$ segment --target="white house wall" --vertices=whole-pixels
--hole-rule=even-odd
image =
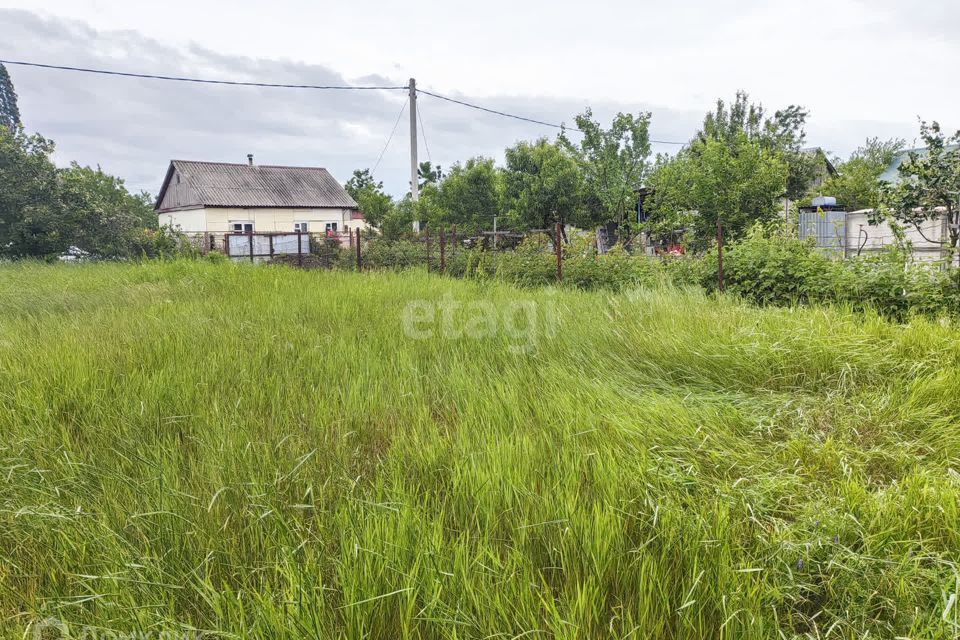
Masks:
[[[158,217],[158,222],[160,226],[170,226],[181,230],[186,233],[203,233],[206,229],[206,211],[202,208],[173,211],[160,213]]]
[[[159,216],[160,224],[171,224],[187,234],[211,233],[218,234],[232,232],[232,223],[242,221],[254,223],[254,231],[259,233],[280,232],[294,232],[294,222],[308,222],[308,231],[314,233],[322,233],[327,223],[336,222],[340,233],[346,229],[367,228],[363,219],[351,219],[353,212],[349,209],[327,208],[310,209],[298,208],[217,208],[211,207],[161,213]]]
[[[350,224],[350,209],[309,209],[286,208],[207,208],[206,231],[212,233],[232,232],[231,221],[253,221],[254,231],[259,233],[276,232],[293,232],[295,222],[307,222],[309,232],[324,232],[326,222],[337,222],[339,230],[343,230],[345,224]]]

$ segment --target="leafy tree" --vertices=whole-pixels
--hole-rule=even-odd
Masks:
[[[54,148],[53,142],[38,135],[27,136],[20,127],[11,130],[0,126],[0,256],[9,258],[56,255],[66,250],[70,241],[61,219],[61,209],[58,199],[58,179],[57,170],[50,158]]]
[[[718,217],[722,224],[726,238],[735,239],[743,236],[747,229],[755,223],[772,220],[777,217],[776,200],[782,195],[789,168],[781,155],[748,138],[743,131],[731,139],[704,138],[670,159],[662,158],[649,183],[652,188],[651,221],[656,230],[665,231],[683,228],[690,230],[689,242],[693,249],[705,249],[714,238]]]
[[[157,217],[153,210],[152,197],[148,193],[131,194],[125,187],[122,179],[104,173],[100,168],[94,169],[73,163],[70,167],[59,172],[59,201],[62,211],[60,222],[64,230],[69,231],[70,245],[93,256],[110,258],[135,257],[144,251],[144,231],[158,229]]]
[[[444,204],[444,200],[441,191],[441,186],[433,183],[425,183],[419,193],[419,200],[413,205],[413,210],[416,214],[415,219],[421,222],[421,229],[428,228],[438,228],[447,224],[449,216]]]
[[[923,222],[936,219],[945,214],[948,225],[950,247],[956,249],[960,240],[960,173],[960,130],[948,137],[942,131],[938,122],[927,123],[921,120],[921,137],[926,148],[924,152],[910,151],[907,158],[899,167],[900,182],[894,186],[886,185],[881,188],[882,194],[881,198],[894,218],[902,223],[912,225],[919,231]]]
[[[420,162],[418,166],[419,188],[422,189],[427,185],[432,184],[438,184],[443,180],[444,176],[440,165],[434,165],[429,161],[424,162]]]
[[[507,216],[515,228],[524,230],[550,228],[557,222],[565,223],[579,220],[582,208],[581,202],[582,182],[577,163],[561,146],[542,138],[533,143],[523,141],[505,150],[506,165],[503,174],[504,203]]]
[[[480,157],[468,159],[465,164],[455,163],[443,181],[440,192],[442,207],[444,212],[443,223],[454,224],[465,230],[472,231],[489,228],[495,215],[500,215],[500,205],[502,185],[501,175],[496,168],[492,159]]]
[[[838,202],[854,210],[879,207],[881,203],[881,182],[879,177],[892,160],[904,147],[904,141],[900,139],[882,141],[878,138],[868,138],[864,145],[855,150],[846,162],[836,162],[837,174],[828,177],[816,191],[836,197]]]
[[[789,167],[782,195],[792,200],[798,199],[807,193],[809,186],[816,174],[818,158],[801,150],[805,141],[805,123],[809,112],[796,105],[791,105],[767,118],[764,106],[750,102],[748,93],[739,90],[734,100],[729,106],[722,100],[718,100],[715,110],[706,115],[703,126],[696,136],[693,145],[710,140],[725,142],[732,148],[736,147],[741,133],[748,141],[757,143],[765,150],[779,154]]]
[[[21,125],[20,114],[17,101],[17,95],[14,89],[12,81],[4,65],[0,63],[0,126],[6,127],[11,132],[16,130]]]
[[[685,148],[672,158],[660,157],[647,186],[653,189],[648,208],[651,213],[650,223],[654,230],[671,231],[685,227],[693,234],[688,238],[693,249],[704,249],[715,236],[717,219],[721,221],[726,236],[733,240],[741,236],[753,223],[773,220],[776,216],[776,201],[781,198],[799,199],[806,192],[816,173],[818,158],[802,150],[807,112],[794,104],[768,117],[762,105],[750,102],[748,94],[740,91],[730,105],[719,99],[714,110],[706,114],[702,128]]]
[[[390,240],[398,239],[410,233],[412,228],[412,224],[414,220],[421,220],[418,208],[419,203],[414,203],[409,195],[394,204],[380,222],[379,227],[384,238]]]
[[[650,152],[649,131],[650,113],[641,113],[636,116],[620,113],[615,116],[609,129],[605,129],[593,119],[591,110],[587,109],[584,113],[575,117],[578,130],[583,134],[579,144],[573,144],[564,131],[559,138],[560,144],[575,160],[582,177],[584,207],[577,221],[580,226],[591,228],[608,222],[623,223],[636,206],[635,192],[641,185],[647,169]]]
[[[97,257],[135,257],[145,253],[151,255],[161,246],[156,243],[157,218],[153,211],[151,195],[144,193],[133,195],[125,188],[123,181],[96,170],[74,164],[59,171],[49,159],[55,145],[40,135],[27,136],[19,126],[14,132],[0,126],[0,256],[11,258],[57,256],[75,248]]]
[[[380,227],[393,208],[392,198],[384,192],[382,181],[375,181],[369,169],[358,170],[354,171],[352,176],[345,185],[345,189],[357,203],[367,222],[376,227]]]

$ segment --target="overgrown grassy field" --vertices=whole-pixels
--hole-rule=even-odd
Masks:
[[[277,267],[175,262],[137,265],[7,265],[0,274],[0,634],[20,638],[50,616],[69,624],[71,633],[177,634],[275,638],[956,638],[960,579],[960,331],[922,320],[900,325],[838,309],[760,309],[678,290],[642,290],[614,295],[451,280],[421,274],[302,272]]]

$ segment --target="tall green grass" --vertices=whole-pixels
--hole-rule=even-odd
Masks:
[[[918,319],[902,325],[840,309],[758,309],[691,291],[643,290],[618,294],[530,290],[416,274],[301,272],[278,267],[173,262],[136,265],[3,266],[0,280],[0,632],[17,638],[52,616],[77,629],[146,634],[198,632],[225,637],[302,638],[953,638],[957,636],[960,545],[960,336],[952,327]],[[403,333],[404,309],[411,300],[482,302],[504,310],[519,299],[556,312],[556,335],[541,329],[524,350],[504,327],[477,337],[413,339]]]

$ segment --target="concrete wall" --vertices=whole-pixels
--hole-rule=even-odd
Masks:
[[[875,225],[870,225],[868,219],[871,209],[846,213],[847,256],[856,256],[859,250],[861,255],[879,251],[897,245],[897,240],[890,226],[885,222]],[[913,258],[916,262],[932,262],[944,259],[946,245],[939,244],[949,240],[945,218],[940,218],[923,222],[920,226],[922,233],[911,225],[903,226],[903,232],[906,240],[912,244]]]

